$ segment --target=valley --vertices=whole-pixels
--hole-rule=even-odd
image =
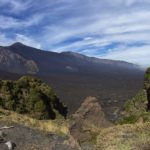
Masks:
[[[144,150],[149,146],[150,141],[148,137],[149,132],[147,132],[149,124],[149,112],[146,111],[148,101],[144,87],[149,89],[149,72],[145,72],[136,65],[125,62],[97,59],[70,52],[60,53],[46,52],[39,50],[17,43],[11,46],[0,48],[1,54],[0,64],[1,68],[0,75],[1,80],[0,85],[0,125],[1,129],[0,142],[0,150],[8,149],[8,143],[12,145],[12,150],[67,150],[130,150],[131,148],[135,149]],[[47,56],[44,63],[42,61],[43,55]],[[2,52],[6,50],[10,55]],[[27,62],[32,62],[29,66],[27,66]],[[16,66],[12,70],[12,64]],[[69,64],[69,67],[63,67]],[[5,131],[5,127],[9,127]]]

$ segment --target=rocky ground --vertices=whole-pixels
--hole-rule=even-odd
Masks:
[[[77,150],[76,148],[72,148],[70,143],[67,141],[69,141],[69,137],[65,136],[60,136],[55,134],[49,133],[41,132],[38,130],[31,129],[27,127],[22,126],[17,124],[9,124],[8,126],[5,122],[0,122],[0,128],[7,126],[8,127],[14,126],[12,128],[6,129],[1,129],[0,132],[0,150],[9,150],[8,145],[11,144],[13,148],[9,148],[11,149],[18,150]]]
[[[112,125],[106,118],[102,108],[97,98],[93,97],[87,97],[76,112],[73,114],[71,119],[70,120],[70,126],[69,131],[70,129],[70,134],[77,140],[82,150],[94,150],[96,149],[95,145],[98,132],[100,128],[106,128],[112,126]]]
[[[136,122],[135,124],[112,125],[106,118],[102,108],[98,101],[95,97],[87,97],[81,106],[74,115],[70,119],[65,126],[59,121],[52,124],[51,122],[47,122],[46,126],[41,127],[40,123],[46,123],[42,121],[36,121],[36,123],[29,123],[34,121],[30,118],[9,111],[3,110],[0,111],[0,150],[45,150],[150,150],[150,121],[144,122],[144,120]],[[58,122],[62,126],[69,127],[69,131],[60,132],[60,126],[56,127],[58,129],[52,128],[48,128],[48,125],[53,126],[51,127],[57,126]],[[29,124],[23,125],[23,121]],[[12,123],[13,120],[16,123]],[[36,128],[36,124],[40,124],[37,126]],[[57,130],[55,131],[51,129]]]
[[[45,122],[38,120],[34,120],[29,117],[12,112],[1,109],[0,128],[0,150],[9,150],[8,146],[10,145],[14,148],[9,149],[20,150],[82,150],[95,150],[95,145],[97,134],[98,129],[102,127],[103,128],[111,126],[110,122],[106,119],[102,108],[98,101],[95,97],[87,97],[83,103],[74,115],[68,120],[64,120],[65,124],[63,125],[59,121],[52,124],[51,122]],[[61,128],[59,128],[64,126],[64,128],[62,131]],[[54,126],[58,126],[55,130]],[[6,130],[5,127],[9,127]],[[37,129],[37,124],[39,124]],[[58,124],[61,124],[60,127]],[[46,124],[44,127],[44,123]],[[47,127],[51,126],[51,128]]]

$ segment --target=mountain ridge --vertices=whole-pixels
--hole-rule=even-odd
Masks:
[[[24,47],[28,48],[32,48],[32,50],[35,49],[33,50],[37,50],[41,52],[50,53],[61,55],[65,55],[63,54],[70,56],[68,55],[73,56],[77,56],[81,58],[81,57],[83,58],[88,57],[86,58],[97,60],[98,62],[98,60],[102,62],[106,61],[107,62],[112,62],[116,63],[114,62],[118,63],[116,62],[130,64],[138,67],[138,65],[125,61],[119,60],[105,59],[95,57],[87,56],[83,54],[78,53],[78,52],[69,51],[65,51],[58,53],[60,52],[55,52],[46,50],[40,49],[25,45],[25,44],[18,42],[15,43],[9,46],[4,46],[7,48],[12,49],[17,47],[20,48],[24,48]]]
[[[32,60],[31,69],[32,67],[34,71],[26,70],[26,65],[24,64],[23,63],[24,67],[21,67],[21,69],[25,68],[24,70],[19,70],[15,72],[18,73],[28,73],[33,72],[34,74],[49,75],[47,74],[59,73],[64,74],[73,73],[98,74],[102,74],[104,71],[107,72],[111,71],[112,72],[119,70],[123,72],[126,69],[133,69],[137,70],[140,69],[137,65],[130,63],[122,61],[118,61],[105,59],[102,59],[94,57],[89,57],[82,54],[77,53],[69,51],[70,52],[64,52],[60,53],[42,50],[28,46],[18,42],[6,47],[1,47],[1,49],[9,51],[14,54],[18,55],[24,59],[31,62]],[[4,71],[8,71],[11,72],[11,70],[7,69],[6,70],[4,66]],[[20,63],[18,59],[14,60],[18,62],[18,66]],[[30,63],[29,65],[29,70],[30,68]],[[6,68],[8,67],[10,66],[6,66]]]
[[[20,46],[18,47],[23,47],[34,48],[34,49],[39,51],[51,53],[62,54],[68,54],[66,55],[70,54],[68,55],[80,56],[87,57],[92,59],[93,57],[93,59],[104,60],[108,61],[117,62],[123,63],[132,64],[136,66],[140,66],[133,63],[121,60],[119,60],[105,59],[96,57],[90,56],[85,55],[77,52],[69,51],[56,52],[42,49],[37,48],[26,45],[20,42],[16,42],[14,43],[9,46],[2,46],[8,48],[13,47]],[[1,45],[0,47],[2,47]]]
[[[16,43],[6,47],[1,47],[0,51],[10,51],[14,55],[18,55],[26,61],[24,62],[33,62],[36,64],[29,63],[30,70],[26,67],[26,63],[19,62],[18,59],[13,59],[20,67],[13,71],[14,67],[13,65],[4,65],[2,69],[2,64],[0,60],[0,68],[1,72],[0,79],[17,79],[23,75],[29,74],[32,69],[32,75],[37,76],[43,81],[49,84],[53,88],[60,99],[67,105],[69,109],[69,113],[74,113],[79,107],[83,101],[86,97],[91,96],[98,98],[101,104],[104,109],[106,115],[112,120],[117,117],[118,113],[124,104],[125,100],[129,99],[135,95],[142,87],[144,71],[137,66],[136,65],[125,62],[116,61],[99,59],[86,56],[72,52],[64,52],[62,53],[50,52],[27,46],[20,43]],[[9,54],[4,56],[9,59]],[[8,63],[11,60],[7,59]]]

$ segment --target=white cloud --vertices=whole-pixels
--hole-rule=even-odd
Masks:
[[[3,46],[7,46],[12,44],[16,42],[20,42],[26,45],[34,47],[40,49],[41,48],[41,44],[40,43],[36,41],[32,38],[31,37],[20,34],[16,34],[15,38],[13,39],[9,37],[8,37],[4,34],[1,33],[0,36],[0,45]]]
[[[11,17],[0,15],[0,29],[13,29],[24,28],[36,25],[41,21],[42,21],[42,20],[44,16],[43,14],[37,15],[39,14],[34,14],[36,15],[33,15],[28,18],[24,20],[18,19]]]
[[[67,23],[63,23],[55,26],[50,26],[46,28],[45,35],[45,39],[49,39],[49,42],[52,44],[61,42],[68,39],[68,40],[73,37],[78,37],[82,36],[86,38],[86,36],[92,35],[93,37],[97,36],[101,36],[102,37],[106,35],[109,36],[109,35],[112,36],[111,34],[119,34],[127,32],[133,33],[134,32],[138,32],[150,30],[150,21],[146,18],[149,18],[150,16],[150,11],[141,11],[137,13],[134,12],[129,14],[119,14],[112,16],[114,15],[100,16],[92,16],[92,18],[91,19],[81,18],[75,23],[74,19],[73,22],[73,26],[72,23],[72,17],[70,21],[67,20]]]
[[[0,45],[3,46],[9,45],[13,43],[13,40],[10,38],[6,37],[6,35],[2,33],[0,33]]]
[[[20,42],[26,45],[40,49],[41,47],[40,43],[39,43],[33,39],[24,35],[20,34],[16,34],[16,40],[15,38],[16,42]]]
[[[60,52],[65,51],[78,50],[85,53],[87,50],[84,50],[86,46],[87,47],[92,47],[90,50],[92,51],[91,54],[96,48],[98,52],[98,48],[99,49],[112,43],[110,42],[112,41],[110,41],[103,39],[99,40],[101,39],[86,37],[88,38],[83,39],[82,41],[74,42],[74,43],[62,46],[62,44],[60,47],[52,49],[53,51]]]
[[[150,45],[146,45],[148,46],[143,46],[137,47],[139,46],[130,47],[124,46],[126,47],[121,46],[123,47],[114,48],[116,49],[110,51],[110,52],[103,56],[100,56],[100,58],[110,59],[117,60],[122,60],[138,64],[143,66],[144,67],[149,67],[150,65]]]
[[[16,14],[14,13],[19,13],[26,10],[30,7],[32,0],[28,0],[24,1],[20,0],[1,0],[0,2],[0,6],[7,6],[5,7],[10,8],[6,11]]]
[[[149,37],[150,31],[150,21],[146,18],[150,18],[150,12],[148,11],[143,10],[139,12],[135,12],[128,14],[126,14],[110,16],[108,15],[104,17],[100,16],[101,17],[94,16],[93,18],[93,22],[89,21],[88,23],[86,19],[86,18],[79,20],[78,18],[78,22],[80,25],[73,24],[75,25],[74,29],[70,28],[70,24],[64,25],[66,26],[60,25],[56,26],[47,28],[45,35],[45,39],[44,40],[48,42],[50,45],[53,44],[58,44],[57,48],[52,49],[55,51],[63,51],[74,50],[74,51],[79,49],[84,52],[85,52],[86,47],[88,52],[88,46],[93,46],[93,51],[90,47],[91,54],[95,52],[95,48],[97,48],[97,53],[100,52],[101,47],[103,46],[103,47],[108,45],[112,43],[118,43],[118,42],[123,45],[126,44],[133,44],[138,42],[147,44],[150,43]],[[71,38],[74,37],[83,37],[84,40],[82,40],[68,44],[62,46],[61,43],[59,46],[59,43],[63,41]]]

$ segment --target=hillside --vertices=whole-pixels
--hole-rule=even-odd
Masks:
[[[19,114],[14,112],[2,109],[0,109],[0,150],[8,150],[8,149],[5,143],[9,141],[15,145],[14,150],[79,150],[75,140],[69,133],[67,121],[63,119],[51,120],[40,120],[34,119],[26,115]],[[4,127],[12,127],[9,129],[1,129]]]
[[[124,107],[124,112],[122,112],[122,116],[121,120],[118,121],[119,124],[115,126],[101,130],[97,131],[98,132],[95,143],[96,147],[95,149],[110,150],[108,149],[115,150],[134,150],[132,149],[141,150],[149,150],[150,148],[150,127],[150,118],[149,103],[149,99],[150,77],[150,68],[148,68],[145,74],[144,83],[144,89],[138,93],[137,94],[137,95],[130,100],[127,101]]]
[[[119,121],[120,124],[131,123],[135,123],[139,121],[141,121],[145,122],[150,121],[150,108],[149,110],[150,102],[149,96],[150,94],[149,90],[150,86],[150,69],[149,67],[145,73],[144,78],[144,86],[143,90],[141,90],[131,99],[126,102],[123,109],[121,117]]]
[[[148,102],[148,93],[146,92],[149,87],[149,69],[146,71],[144,83],[145,86],[143,90],[139,92],[136,96],[126,102],[121,118],[114,124],[107,120],[103,107],[100,104],[98,99],[94,97],[87,97],[83,102],[76,112],[72,115],[66,120],[59,117],[54,120],[39,120],[27,114],[20,114],[8,110],[0,109],[0,123],[4,128],[7,124],[8,127],[15,127],[8,130],[3,130],[6,136],[1,138],[0,148],[6,146],[5,142],[1,139],[8,141],[9,139],[17,145],[16,150],[24,150],[23,148],[30,150],[43,150],[47,149],[54,150],[135,150],[149,150],[150,146],[150,137],[149,139],[150,131],[149,127],[150,125],[150,116],[148,108],[147,110]],[[32,80],[36,78],[31,78]],[[37,83],[35,84],[39,83],[39,79]]]
[[[127,101],[124,107],[124,112],[123,110],[122,115],[119,121],[112,125],[107,127],[101,126],[99,127],[95,126],[89,126],[87,121],[80,131],[80,133],[77,137],[80,141],[80,145],[83,149],[88,150],[88,149],[95,150],[149,150],[150,148],[150,113],[148,108],[149,106],[149,88],[150,82],[149,77],[150,73],[148,68],[145,74],[144,85],[144,89],[138,93],[137,94],[137,95],[130,100]],[[88,116],[84,117],[80,117],[82,118],[80,122],[80,124],[90,117],[89,113],[90,115],[90,111],[87,111],[86,115]],[[83,109],[81,112],[81,108],[83,108],[83,106],[89,106],[84,104],[78,111],[77,113],[77,114],[85,111]],[[103,113],[101,112],[102,113],[98,120],[100,121],[103,117]],[[85,138],[80,139],[80,134]],[[86,107],[85,112],[90,107]],[[95,121],[93,121],[93,125],[94,125]],[[97,110],[97,106],[95,110],[96,111]],[[94,119],[94,115],[92,119]],[[82,135],[84,133],[85,136]]]
[[[67,115],[67,106],[66,108],[60,100],[59,100],[50,87],[43,83],[38,79],[34,77],[26,76],[22,76],[19,80],[15,81],[3,80],[0,81],[0,107],[5,109],[14,111],[18,113],[25,114],[27,114],[32,117],[39,119],[54,119],[60,117],[66,117]]]
[[[69,114],[74,113],[79,107],[83,101],[86,97],[91,96],[96,97],[100,102],[107,116],[112,120],[116,119],[118,117],[118,113],[123,106],[125,101],[129,99],[135,95],[143,86],[143,81],[144,71],[139,68],[135,65],[130,63],[120,61],[116,61],[101,59],[90,57],[85,56],[77,53],[70,52],[66,52],[58,53],[40,50],[24,45],[20,43],[16,43],[12,45],[7,47],[0,47],[1,54],[5,61],[3,63],[3,59],[0,62],[0,79],[11,79],[16,80],[20,78],[24,74],[28,74],[32,75],[37,76],[43,81],[49,84],[54,90],[59,98],[68,106],[69,110]],[[8,51],[13,56],[18,56],[9,58],[11,57],[4,51]],[[13,68],[11,64],[15,64]]]
[[[145,74],[144,79],[144,87],[146,91],[147,95],[148,103],[147,107],[147,111],[150,111],[150,68],[148,68]]]
[[[113,75],[114,71],[119,69],[123,71],[123,68],[129,69],[133,69],[137,70],[138,67],[135,65],[130,63],[119,61],[107,60],[90,57],[76,53],[72,52],[65,52],[59,53],[47,51],[45,51],[34,48],[24,45],[21,43],[15,43],[12,45],[7,47],[3,47],[2,49],[10,51],[15,54],[19,55],[25,59],[29,61],[33,61],[36,65],[38,70],[37,73],[42,75],[46,75],[60,73],[87,73],[91,74],[96,73],[96,74],[101,73],[105,71],[113,71],[112,73]],[[29,73],[27,72],[31,70],[24,70],[24,72]],[[103,67],[103,70],[99,69]],[[6,68],[5,72],[6,71],[8,71]],[[9,70],[10,73],[12,71],[10,70]],[[18,63],[20,63],[19,60]],[[32,66],[32,64],[29,65]],[[19,72],[14,72],[17,73]]]

